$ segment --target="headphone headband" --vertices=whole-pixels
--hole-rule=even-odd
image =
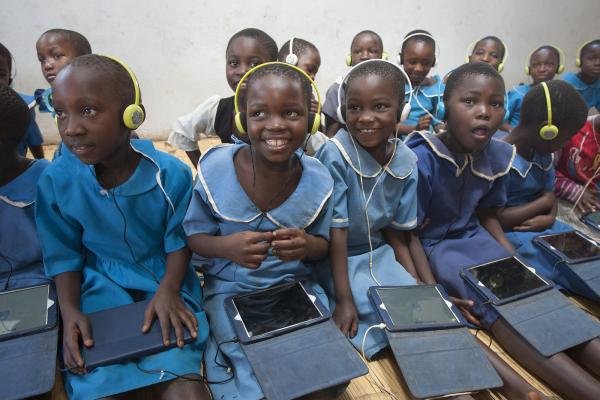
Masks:
[[[541,85],[544,91],[545,95],[547,110],[547,123],[541,127],[539,132],[540,136],[543,140],[552,140],[558,136],[559,131],[557,126],[552,123],[552,107],[551,98],[548,86],[546,82],[540,82]]]
[[[102,55],[105,57],[117,63],[123,67],[126,70],[130,77],[132,81],[134,88],[135,95],[134,104],[139,106],[140,104],[140,91],[138,82],[136,77],[132,69],[125,63],[117,58],[113,56],[107,55]]]
[[[298,56],[294,53],[293,48],[293,44],[295,37],[292,37],[289,42],[289,50],[288,54],[285,59],[285,62],[292,65],[296,66],[297,65],[299,60]]]
[[[561,74],[564,70],[564,66],[565,54],[562,49],[557,46],[551,45],[544,45],[536,48],[532,50],[529,54],[527,58],[527,63],[525,69],[527,75],[531,75],[530,67],[532,55],[541,49],[545,47],[550,47],[556,50],[559,58],[558,63],[556,70],[556,74]]]
[[[500,39],[501,38],[495,38],[500,41],[500,42],[504,48],[503,56],[501,62],[498,66],[498,72],[502,72],[504,68],[504,65],[508,57],[508,51],[509,53],[508,47],[505,42]],[[480,41],[484,39],[482,38],[472,42],[467,48],[466,57],[466,63],[470,62],[470,58],[472,54],[475,49],[476,44],[480,42]]]
[[[422,36],[429,38],[434,42],[435,52],[434,56],[436,61],[439,57],[440,53],[440,51],[438,43],[434,37],[431,34],[422,32],[416,32],[418,33],[413,33],[406,36],[404,38],[401,43],[400,51],[399,56],[398,62],[401,64],[400,55],[402,54],[402,50],[403,46],[406,42],[407,41],[412,38]]]
[[[342,108],[341,95],[343,88],[347,81],[349,77],[355,69],[357,67],[366,63],[373,62],[380,62],[387,63],[391,65],[400,70],[404,77],[406,83],[409,87],[409,99],[407,103],[406,103],[402,112],[402,116],[401,121],[407,118],[412,100],[413,94],[413,87],[407,74],[402,67],[396,64],[386,60],[378,59],[371,59],[363,61],[356,65],[346,72],[338,88],[337,97],[338,105],[337,112],[337,116],[340,122],[346,125],[346,122],[342,112]],[[404,88],[402,88],[403,98],[405,93]]]
[[[135,96],[134,99],[134,103],[127,106],[123,112],[123,121],[126,127],[130,129],[137,129],[142,124],[145,119],[145,113],[141,105],[141,95],[138,81],[132,69],[125,63],[114,56],[102,55],[102,56],[115,62],[125,69],[131,79],[134,89]]]
[[[589,40],[581,44],[578,48],[576,54],[576,65],[577,67],[581,67],[582,62],[581,61],[581,52],[585,46],[599,39],[591,39],[593,40]]]

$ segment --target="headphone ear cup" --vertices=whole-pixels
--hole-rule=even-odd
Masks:
[[[565,68],[564,64],[560,64],[557,70],[557,74],[561,74],[563,73]]]
[[[410,113],[411,109],[411,105],[409,104],[405,104],[402,110],[400,117],[400,122],[405,122],[408,117]]]
[[[575,61],[576,66],[579,68],[581,67],[581,60],[579,56],[578,56]]]
[[[352,64],[352,59],[351,54],[348,54],[346,57],[346,64],[347,66],[351,66]]]
[[[553,125],[545,125],[541,128],[539,132],[540,136],[543,140],[551,140],[555,139],[558,135],[559,131],[557,126]]]
[[[445,106],[443,101],[439,102],[438,102],[436,110],[436,116],[440,121],[444,121],[445,119]]]
[[[136,129],[144,122],[145,116],[144,110],[140,106],[136,104],[129,104],[125,109],[122,116],[123,122],[125,126],[129,129]]]
[[[403,65],[403,62],[402,53],[398,53],[397,57],[397,61],[399,65]]]
[[[314,134],[319,130],[321,123],[321,119],[319,114],[314,113],[310,112],[308,116],[308,122],[309,132],[310,134]]]
[[[341,124],[346,124],[346,118],[345,105],[343,104],[339,104],[341,105],[338,105],[336,112],[339,122],[343,123]]]
[[[385,61],[389,60],[389,54],[387,52],[383,51],[382,54],[382,55],[381,59],[383,60],[387,60]]]
[[[525,69],[525,74],[529,76],[530,75],[531,75],[530,71],[530,67],[528,66],[526,66]]]
[[[292,53],[291,53],[286,56],[285,62],[292,65],[296,66],[298,63],[298,57],[296,54]]]
[[[245,134],[247,133],[246,122],[246,117],[245,112],[237,112],[234,118],[235,125],[237,130],[241,133]]]
[[[503,62],[498,65],[498,69],[497,69],[500,74],[503,70],[504,68],[504,64]]]
[[[465,58],[465,63],[470,63],[470,57],[468,54]]]

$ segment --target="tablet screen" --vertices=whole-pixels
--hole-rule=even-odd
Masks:
[[[412,287],[382,288],[376,288],[377,293],[382,301],[394,325],[442,324],[459,323],[459,321],[445,301],[438,289],[434,287],[416,286]]]
[[[501,300],[515,296],[548,285],[515,258],[507,258],[497,261],[468,269],[474,276],[477,279],[499,299]]]
[[[600,226],[600,212],[594,212],[586,215],[585,218],[590,222],[596,225]]]
[[[543,236],[540,238],[572,260],[594,257],[600,256],[600,248],[595,243],[591,242],[576,232],[572,231],[553,235]]]
[[[276,287],[255,293],[233,297],[233,302],[239,313],[248,336],[252,337],[290,327],[322,316],[321,312],[316,307],[300,283]]]
[[[48,322],[48,310],[49,284],[27,288],[8,291],[0,293],[0,336],[8,334],[13,334],[27,330],[44,327]]]

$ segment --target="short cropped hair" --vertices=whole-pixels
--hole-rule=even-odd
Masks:
[[[312,95],[312,86],[308,79],[301,73],[290,66],[285,64],[270,64],[258,69],[247,78],[246,97],[249,99],[252,87],[256,82],[265,77],[272,75],[295,81],[300,83],[302,89],[302,93],[306,102],[308,109],[310,110]]]
[[[399,68],[387,61],[380,60],[378,61],[365,61],[355,66],[351,71],[345,86],[345,93],[347,93],[348,89],[356,79],[370,75],[374,75],[386,80],[396,93],[398,93],[400,103],[404,102],[405,92],[405,78]]]
[[[250,38],[257,40],[267,53],[269,58],[269,59],[265,61],[277,61],[278,50],[277,45],[273,38],[265,32],[259,29],[253,28],[246,28],[234,34],[230,39],[227,45],[228,50],[232,42],[236,39],[241,37]]]
[[[77,56],[87,55],[92,53],[91,45],[87,39],[81,34],[75,31],[64,29],[60,29],[51,29],[43,33],[40,38],[46,35],[57,35],[62,37],[72,45],[75,51]]]
[[[503,78],[497,70],[487,63],[481,62],[476,62],[472,63],[467,63],[462,65],[457,68],[449,75],[443,95],[443,100],[448,101],[455,89],[464,82],[467,77],[478,75],[488,76],[497,80],[501,83],[503,92],[505,91],[505,86]]]
[[[318,54],[320,54],[316,46],[310,42],[300,38],[294,38],[292,48],[293,53],[300,57],[308,50],[311,50]],[[282,45],[280,49],[277,57],[278,61],[284,62],[288,54],[290,54],[290,39]]]
[[[31,119],[31,115],[28,106],[22,98],[13,89],[8,86],[0,86],[0,141],[16,148],[25,135],[29,126]]]
[[[371,30],[363,30],[355,35],[352,40],[350,47],[352,51],[352,48],[355,42],[360,36],[367,35],[371,35],[375,37],[382,51],[383,51],[383,42],[379,34]]]

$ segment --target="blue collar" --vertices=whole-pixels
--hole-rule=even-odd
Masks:
[[[565,75],[563,79],[567,81],[573,85],[577,90],[581,91],[585,90],[589,88],[600,88],[600,79],[598,79],[594,82],[590,84],[588,84],[584,82],[578,77],[576,73],[570,72],[566,74]]]
[[[432,84],[428,86],[415,86],[413,90],[413,96],[415,96],[419,93],[421,93],[427,97],[437,97],[443,95],[445,85],[439,75],[435,75],[428,78],[433,80]],[[408,95],[410,92],[408,84],[405,84],[405,95]]]
[[[512,167],[521,177],[526,178],[532,167],[537,168],[543,171],[548,171],[553,167],[554,154],[549,154],[541,155],[536,152],[533,157],[533,161],[528,161],[517,153],[514,161]]]
[[[44,159],[32,161],[31,165],[20,175],[7,184],[0,187],[0,200],[10,205],[20,208],[33,204],[35,201],[37,182],[44,169],[51,163]]]

